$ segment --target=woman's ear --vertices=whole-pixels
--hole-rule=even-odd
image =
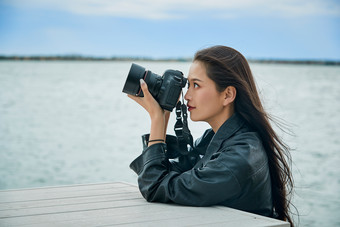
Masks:
[[[223,94],[224,92],[224,100],[223,105],[226,106],[230,104],[231,103],[233,103],[236,97],[236,88],[233,86],[229,86],[224,90]]]

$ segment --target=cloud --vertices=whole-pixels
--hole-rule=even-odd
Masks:
[[[248,15],[286,17],[323,16],[326,15],[340,17],[340,2],[329,0],[278,0],[274,1],[270,0],[211,0],[207,1],[199,0],[107,0],[27,0],[23,1],[19,0],[4,0],[7,4],[27,8],[54,9],[71,12],[75,14],[92,15],[104,15],[129,18],[158,19],[177,19],[190,17],[193,15],[202,15],[203,11],[205,17],[219,17],[227,18]]]

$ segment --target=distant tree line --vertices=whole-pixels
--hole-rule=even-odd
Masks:
[[[91,57],[74,55],[58,56],[8,56],[0,55],[0,60],[4,60],[33,61],[59,61],[57,60],[64,61],[62,60],[69,61],[185,61],[191,61],[191,58],[161,58],[139,57]]]
[[[248,59],[249,62],[260,63],[268,63],[287,64],[300,64],[319,65],[335,65],[339,66],[340,65],[340,61],[324,60],[297,60],[279,59]]]
[[[8,56],[0,55],[0,60],[23,61],[161,61],[184,62],[189,62],[193,60],[190,58],[161,58],[139,57],[90,57],[78,55],[54,56]],[[268,63],[291,64],[303,64],[324,65],[340,65],[340,61],[324,60],[298,60],[276,59],[247,59],[251,63]]]

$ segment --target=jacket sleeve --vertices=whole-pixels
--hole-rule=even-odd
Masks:
[[[170,159],[178,158],[180,155],[181,157],[181,153],[187,153],[187,150],[183,151],[181,151],[179,146],[178,144],[177,137],[172,135],[168,135],[167,133],[166,137],[167,151],[166,156]],[[148,148],[149,136],[151,134],[144,134],[143,136],[142,134],[143,152]]]
[[[171,164],[166,156],[167,144],[154,144],[146,149],[137,159],[132,162],[130,166],[138,175],[138,180],[139,188],[141,193],[147,201],[172,202],[185,205],[198,206],[207,206],[216,204],[229,199],[234,199],[238,194],[240,190],[239,182],[230,169],[221,162],[217,158],[210,161],[200,168],[191,168],[190,170],[183,172],[171,171]]]
[[[195,150],[191,148],[187,150],[183,151],[180,147],[177,140],[177,137],[172,135],[166,135],[166,145],[167,149],[166,150],[165,155],[167,159],[171,159],[171,164],[169,164],[169,169],[175,171],[179,172],[183,172],[192,168],[197,162],[200,158],[199,153]],[[149,135],[150,134],[144,134],[142,137],[143,149],[143,153],[145,152],[148,147]],[[199,138],[196,142],[195,140],[195,146],[194,144],[195,147],[200,140]]]

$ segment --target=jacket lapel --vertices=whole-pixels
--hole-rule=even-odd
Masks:
[[[243,125],[244,124],[244,120],[242,119],[238,113],[234,113],[229,119],[227,119],[217,132],[212,138],[208,146],[207,147],[206,152],[204,156],[195,166],[196,167],[201,167],[205,165],[211,158],[212,155],[218,151],[221,147],[224,141],[228,140],[231,136],[235,134]]]

